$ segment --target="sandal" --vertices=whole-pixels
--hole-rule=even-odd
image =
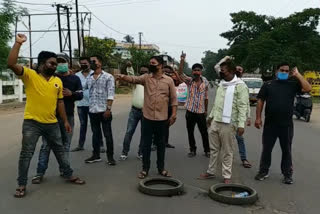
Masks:
[[[204,173],[203,175],[202,173],[198,179],[203,180],[208,179],[212,179],[216,177],[214,174]]]
[[[20,187],[18,188],[17,188],[15,193],[14,196],[16,198],[21,198],[25,197],[26,193],[26,187]]]
[[[253,166],[247,161],[249,160],[243,160],[242,163],[243,167],[246,168],[250,168]]]
[[[164,177],[172,177],[171,173],[170,175],[169,172],[166,170],[161,170],[163,171],[159,172],[160,175]]]
[[[66,180],[67,182],[79,185],[84,185],[86,183],[83,179],[82,181],[79,177],[73,177],[71,178]]]
[[[41,183],[43,180],[43,176],[37,175],[38,176],[34,176],[32,179],[32,184],[41,184]]]
[[[143,179],[147,177],[148,175],[149,174],[145,171],[141,171],[138,175],[139,180],[140,179]]]

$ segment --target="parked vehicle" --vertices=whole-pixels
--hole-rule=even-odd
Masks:
[[[296,98],[294,106],[294,115],[295,115],[297,119],[304,118],[306,122],[309,122],[310,120],[312,109],[313,104],[312,103],[312,98],[310,94],[308,93],[304,93],[306,94],[300,94],[296,96]]]
[[[256,103],[257,101],[257,96],[263,84],[263,80],[260,78],[243,78],[241,79],[245,82],[249,89],[249,96],[250,104],[252,105]]]

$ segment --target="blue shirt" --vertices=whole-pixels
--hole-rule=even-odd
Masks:
[[[89,112],[92,113],[98,113],[105,112],[107,109],[107,100],[112,100],[114,99],[115,89],[115,83],[114,79],[112,75],[103,71],[102,72],[97,78],[98,79],[94,79],[93,74],[93,73],[88,76],[87,79],[84,89],[89,89]]]
[[[89,107],[89,91],[88,89],[84,89],[83,92],[83,99],[79,101],[76,102],[76,105],[79,107],[86,106],[84,107]],[[86,83],[87,78],[88,77],[93,73],[92,69],[87,77],[85,77],[82,73],[83,72],[80,72],[76,73],[76,77],[77,75],[80,79],[82,87],[84,88],[84,87]]]

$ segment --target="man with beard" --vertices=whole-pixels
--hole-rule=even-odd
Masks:
[[[150,60],[149,70],[151,74],[146,74],[137,77],[135,76],[117,75],[117,78],[135,84],[140,84],[144,85],[144,95],[143,118],[142,124],[143,128],[143,146],[142,150],[143,154],[143,163],[142,170],[138,176],[140,179],[147,178],[150,167],[150,159],[152,140],[154,136],[154,141],[157,147],[157,166],[159,174],[166,177],[172,177],[165,168],[165,144],[163,136],[164,136],[169,122],[169,126],[175,123],[177,111],[177,99],[176,90],[172,79],[165,75],[162,69],[163,65],[163,59],[159,56],[153,56]],[[171,104],[172,114],[168,120],[168,113],[169,103]]]
[[[120,157],[120,160],[126,160],[128,157],[128,155],[130,148],[131,141],[134,134],[137,126],[140,120],[141,121],[143,117],[143,115],[142,111],[144,100],[144,86],[140,84],[136,84],[133,93],[132,101],[132,105],[127,124],[127,128],[123,143],[123,148],[122,153]],[[142,147],[143,143],[142,128],[142,124],[141,126],[141,134],[139,147],[138,154],[138,158],[142,160]],[[146,66],[141,66],[140,71],[140,75],[143,75],[149,72],[148,67]]]
[[[66,131],[70,133],[72,130],[66,115],[63,99],[63,88],[61,80],[57,77],[53,76],[57,66],[57,57],[55,53],[43,51],[38,54],[38,70],[36,71],[22,66],[17,63],[20,47],[28,38],[22,34],[17,34],[15,43],[8,56],[8,67],[24,82],[27,98],[24,116],[24,120],[22,129],[22,147],[19,160],[19,166],[18,187],[15,192],[14,197],[21,198],[26,195],[26,188],[28,176],[28,171],[32,157],[34,153],[38,139],[42,136],[46,139],[48,144],[52,149],[63,172],[63,177],[69,182],[77,184],[84,184],[85,182],[78,177],[72,176],[73,172],[65,155],[65,149],[62,142],[59,125],[57,120],[56,111],[63,121]]]
[[[265,117],[262,138],[262,145],[263,145],[260,163],[260,168],[258,173],[255,177],[255,179],[261,181],[265,179],[269,176],[269,170],[271,163],[272,150],[278,137],[279,138],[280,146],[282,151],[281,170],[284,177],[282,181],[285,184],[292,184],[293,182],[292,173],[293,175],[292,155],[291,151],[292,147],[292,141],[294,133],[292,117],[293,117],[293,112],[294,100],[297,93],[306,92],[311,92],[311,85],[305,80],[296,67],[295,67],[290,71],[289,63],[282,63],[277,66],[276,79],[266,82],[262,87],[258,95],[258,101],[256,111],[256,116],[255,127],[260,129],[262,125],[262,119],[261,117],[264,105],[266,102]]]
[[[70,61],[68,55],[64,53],[58,53],[57,56],[57,65],[56,74],[58,78],[60,78],[63,84],[63,94],[64,98],[63,99],[65,106],[65,110],[67,115],[67,119],[73,131],[74,126],[74,108],[76,100],[81,100],[83,96],[82,91],[82,86],[79,77],[74,75],[69,72],[70,68]],[[32,180],[32,184],[40,184],[42,181],[45,173],[48,167],[49,158],[51,150],[50,146],[45,138],[43,138],[43,143],[40,151],[38,165],[37,170],[37,174]],[[70,160],[69,155],[70,147],[72,139],[73,132],[67,133],[65,129],[63,120],[58,116],[57,117],[60,128],[61,135],[63,144],[65,148],[65,154],[68,161]],[[63,175],[63,170],[60,166],[60,174]]]
[[[233,146],[234,146],[236,131],[239,136],[243,136],[245,124],[247,119],[247,112],[249,96],[246,84],[239,78],[235,75],[236,69],[233,61],[229,59],[220,64],[220,71],[219,73],[221,81],[217,89],[216,95],[213,107],[207,122],[209,127],[208,131],[210,142],[210,159],[208,169],[206,173],[200,175],[200,179],[207,179],[215,177],[217,169],[217,163],[220,155],[222,159],[222,175],[224,179],[224,183],[228,184],[231,183],[233,156]]]
[[[197,149],[194,134],[195,125],[197,124],[202,138],[203,145],[204,151],[204,155],[209,158],[210,156],[209,142],[206,121],[207,112],[208,108],[208,90],[209,82],[202,75],[203,66],[197,63],[192,66],[192,78],[185,75],[183,75],[183,67],[186,55],[182,52],[179,70],[180,78],[185,82],[188,87],[188,94],[187,101],[185,105],[187,110],[185,115],[189,141],[190,151],[187,156],[191,158],[196,156],[196,151]]]
[[[83,99],[79,101],[76,102],[78,115],[79,116],[80,126],[80,135],[79,139],[78,146],[72,150],[71,151],[73,152],[80,151],[84,150],[84,145],[86,138],[88,120],[89,112],[89,89],[85,89],[84,91],[83,89]],[[90,59],[87,57],[80,57],[80,61],[81,71],[76,73],[76,74],[80,79],[82,87],[84,88],[88,76],[94,72],[90,69]]]

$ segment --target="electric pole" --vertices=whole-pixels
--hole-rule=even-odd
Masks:
[[[139,48],[141,51],[142,41],[141,42],[142,37],[141,39],[143,33],[141,32],[139,32]]]
[[[75,0],[76,8],[76,17],[77,31],[78,43],[79,57],[81,56],[81,47],[80,36],[79,21],[79,17],[78,4],[78,0]]]

